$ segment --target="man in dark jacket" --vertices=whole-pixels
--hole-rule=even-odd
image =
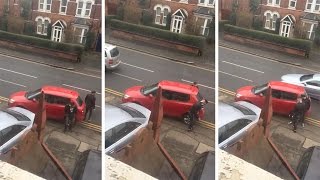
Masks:
[[[95,94],[96,92],[95,91],[91,91],[91,94],[88,94],[85,98],[86,110],[85,117],[85,121],[87,117],[88,112],[89,114],[88,121],[92,120],[91,119],[91,117],[93,109],[95,109],[95,103],[96,99]]]
[[[302,103],[303,102],[305,107],[302,119],[301,118],[302,127],[304,127],[304,124],[305,116],[309,109],[311,105],[311,101],[310,97],[304,94],[301,95],[302,99]]]
[[[191,108],[189,112],[190,117],[190,121],[188,129],[188,131],[192,131],[193,129],[194,121],[197,119],[199,119],[199,116],[198,115],[200,111],[203,107],[204,105],[208,103],[209,102],[205,99],[200,100],[202,101],[197,101]]]
[[[303,115],[305,111],[305,105],[302,101],[302,98],[299,97],[297,100],[297,102],[294,109],[290,114],[291,115],[289,115],[292,121],[293,125],[293,131],[296,132],[297,127],[297,123],[299,120],[300,122],[303,117]]]
[[[70,101],[72,102],[67,103],[65,106],[64,113],[65,111],[65,127],[64,131],[65,133],[68,128],[71,132],[72,130],[72,125],[75,119],[76,114],[77,112],[77,108],[74,103],[74,102]]]

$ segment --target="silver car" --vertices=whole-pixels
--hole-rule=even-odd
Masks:
[[[133,103],[125,103],[116,107],[111,105],[106,104],[105,111],[105,148],[106,154],[111,154],[117,152],[121,150],[133,140],[135,134],[141,129],[147,126],[151,112],[151,111],[137,104]]]
[[[250,103],[243,101],[240,101],[227,104],[219,101],[219,115],[218,119],[219,131],[218,143],[219,148],[224,149],[234,144],[240,140],[247,131],[249,127],[250,127],[258,122],[261,111],[260,108]]]
[[[33,125],[35,114],[31,112],[28,110],[18,107],[13,107],[4,110],[0,110],[0,155],[5,153],[7,152],[20,142],[21,139],[23,138],[24,134],[30,131]]]
[[[320,100],[320,74],[288,74],[281,77],[282,81],[292,84],[298,85],[304,87],[306,91],[309,96],[315,99]]]
[[[120,53],[117,47],[113,45],[105,43],[105,66],[106,70],[111,70],[115,69],[120,65],[121,61],[119,57],[120,57]]]

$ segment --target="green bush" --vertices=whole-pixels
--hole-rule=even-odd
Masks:
[[[219,32],[220,32],[224,31],[224,27],[226,24],[230,24],[230,21],[228,20],[220,20],[219,23]]]
[[[110,27],[110,21],[113,19],[120,19],[116,16],[118,15],[107,15],[105,18],[105,23],[106,27]]]
[[[49,40],[36,37],[23,35],[10,33],[9,32],[1,31],[0,32],[0,39],[5,40],[21,43],[33,46],[41,47],[45,48],[67,52],[77,53],[81,54],[83,52],[84,48],[83,46],[79,45],[63,43],[60,43]]]
[[[204,45],[205,39],[204,37],[182,34],[174,33],[169,31],[151,27],[139,25],[127,23],[122,21],[113,19],[112,21],[111,19],[111,27],[117,29],[127,31],[133,33],[151,37],[158,38],[166,40],[184,44],[197,47],[201,49]]]
[[[153,22],[153,14],[149,11],[145,10],[142,10],[141,24],[142,23],[144,25],[151,25]]]
[[[93,32],[89,32],[87,35],[85,46],[86,51],[87,50],[90,50],[95,40],[95,33]]]
[[[156,24],[150,24],[147,26],[149,26],[160,29],[166,30],[170,30],[170,27],[168,26],[164,26]]]
[[[311,50],[312,43],[310,41],[299,39],[295,39],[283,37],[275,34],[272,34],[264,32],[253,30],[242,28],[230,25],[225,25],[224,30],[228,33],[241,36],[252,38],[265,41],[282,45],[287,46],[294,48],[305,50],[308,52]]]
[[[34,24],[31,22],[26,21],[24,25],[24,34],[27,35],[33,35],[34,33]]]

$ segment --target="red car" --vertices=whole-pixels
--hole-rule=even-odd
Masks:
[[[46,106],[46,110],[47,118],[57,120],[64,121],[64,109],[66,104],[71,100],[77,107],[76,121],[83,121],[85,114],[85,104],[80,97],[78,92],[71,90],[59,87],[51,86],[45,86],[40,89],[33,91],[28,92],[24,91],[17,92],[11,95],[8,103],[9,107],[15,107],[15,106],[24,108],[36,113],[40,93],[43,91],[45,95]]]
[[[246,101],[251,103],[261,108],[263,106],[267,88],[268,88],[268,84],[271,87],[272,91],[272,101],[273,111],[276,113],[285,115],[289,115],[289,114],[294,108],[298,97],[301,97],[302,94],[306,94],[305,90],[303,87],[278,81],[272,81],[268,83],[258,86],[252,87],[254,86],[246,86],[239,89],[237,91],[235,98],[236,101]]]
[[[150,110],[151,110],[154,102],[156,93],[159,86],[161,86],[162,90],[163,100],[163,113],[168,116],[175,117],[185,117],[190,109],[198,100],[202,100],[204,98],[200,94],[197,87],[191,85],[178,82],[168,81],[161,81],[157,83],[150,86],[135,86],[130,88],[125,91],[125,94],[122,100],[124,102],[133,102],[141,105],[145,107]],[[202,120],[204,116],[204,109],[202,109],[199,116]]]

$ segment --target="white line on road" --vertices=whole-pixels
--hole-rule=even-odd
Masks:
[[[101,70],[99,70],[91,68],[83,68],[86,70],[94,72],[101,73]]]
[[[26,86],[12,82],[1,79],[0,80],[1,81],[12,84],[23,87],[27,87]]]
[[[91,92],[92,90],[85,89],[73,86],[66,84],[61,84],[64,86],[70,87],[76,89],[83,90],[84,91]],[[97,92],[96,92],[96,94],[102,94]]]
[[[198,86],[207,87],[205,88],[213,89],[214,91],[215,88],[201,84],[198,84]],[[187,82],[190,83],[194,83],[192,81],[184,80],[186,79],[181,79],[181,81]]]
[[[265,73],[263,72],[258,70],[243,66],[229,62],[225,61],[222,61],[222,62],[233,65],[239,67],[253,71],[261,73]]]
[[[253,81],[248,79],[237,76],[232,74],[221,71],[218,72],[231,76],[241,79],[246,81],[253,82]],[[220,77],[219,76],[219,78],[220,78]]]
[[[143,81],[139,79],[138,79],[128,76],[121,74],[113,72],[111,73],[114,74],[124,77],[134,80],[141,82]]]
[[[155,72],[154,71],[144,68],[137,66],[126,63],[122,62],[120,63],[122,64],[134,67],[140,69],[151,72]]]
[[[36,79],[37,77],[30,75],[18,72],[15,71],[2,68],[0,68],[2,70],[14,73],[19,74],[24,76],[31,77]]]

